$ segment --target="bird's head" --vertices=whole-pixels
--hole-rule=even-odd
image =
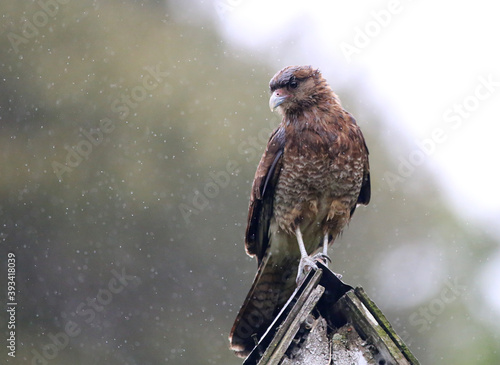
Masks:
[[[277,73],[270,81],[270,89],[271,95],[269,103],[272,112],[276,109],[282,114],[289,114],[294,112],[307,110],[325,100],[332,99],[333,93],[327,83],[323,78],[319,70],[314,69],[310,66],[288,66]]]

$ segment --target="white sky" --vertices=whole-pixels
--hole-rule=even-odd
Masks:
[[[261,54],[278,67],[285,66],[284,62],[307,63],[320,68],[333,85],[354,80],[364,83],[366,88],[386,110],[386,117],[417,141],[437,135],[441,138],[424,163],[439,173],[444,191],[464,216],[475,220],[486,219],[499,234],[500,196],[497,191],[500,179],[497,159],[500,155],[496,145],[500,129],[500,6],[488,1],[461,2],[443,1],[438,2],[401,0],[360,2],[316,0],[301,1],[279,0],[214,0],[221,26],[229,41]],[[492,80],[488,89],[481,85],[481,80]],[[360,33],[369,34],[364,40]]]

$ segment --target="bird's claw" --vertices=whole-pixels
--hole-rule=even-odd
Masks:
[[[328,267],[328,263],[331,263],[332,261],[329,256],[321,252],[316,254],[311,258],[316,261],[320,261],[322,263],[326,266]]]
[[[306,276],[308,272],[312,269],[318,269],[318,268],[314,260],[311,256],[301,257],[299,264],[296,282],[298,286],[302,283]]]

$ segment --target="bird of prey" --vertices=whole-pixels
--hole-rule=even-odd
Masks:
[[[315,266],[313,255],[326,262],[327,249],[350,220],[358,204],[368,204],[370,197],[370,180],[368,150],[362,133],[354,118],[342,108],[339,100],[319,71],[309,66],[289,66],[278,72],[270,81],[270,96],[269,106],[273,112],[276,108],[283,117],[280,124],[273,132],[258,166],[252,186],[245,240],[246,253],[257,258],[258,270],[252,286],[238,314],[230,334],[230,346],[240,358],[247,356],[289,298],[308,269]]]

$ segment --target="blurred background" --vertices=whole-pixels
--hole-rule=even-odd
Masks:
[[[243,241],[250,188],[255,170],[270,133],[280,121],[268,108],[268,81],[281,67],[294,64],[309,64],[319,68],[361,127],[371,152],[372,200],[369,206],[358,209],[352,222],[330,252],[334,269],[352,286],[363,286],[422,364],[500,364],[500,205],[497,138],[500,132],[500,60],[498,11],[485,0],[467,3],[395,0],[371,2],[227,0],[200,1],[93,1],[43,0],[1,3],[0,68],[0,143],[1,149],[0,252],[1,332],[5,338],[0,349],[1,362],[16,364],[241,364],[228,349],[228,332],[253,279],[257,263],[244,253]],[[16,358],[7,355],[7,253],[16,254],[17,311],[16,316]]]

